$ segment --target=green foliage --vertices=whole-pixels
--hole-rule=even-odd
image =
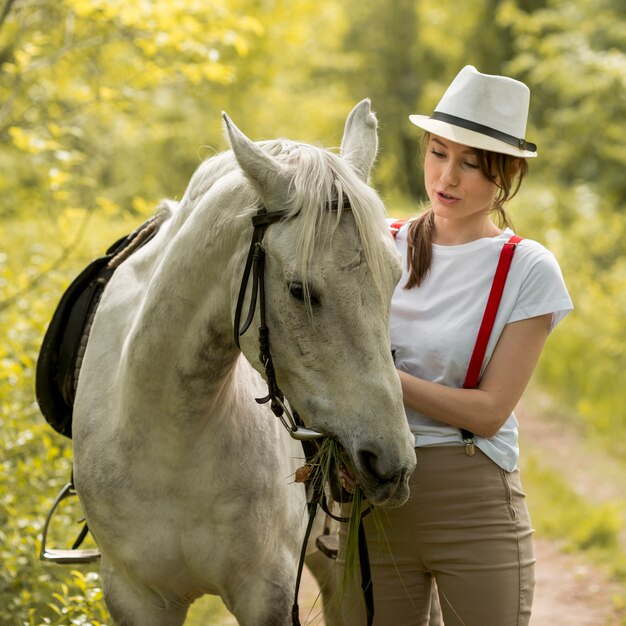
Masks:
[[[168,142],[180,126],[176,123],[191,95],[207,97],[207,85],[231,84],[235,78],[237,60],[248,52],[251,41],[263,31],[259,22],[241,12],[240,3],[166,0],[162,2],[72,0],[35,2],[28,1],[15,3],[0,29],[0,99],[3,103],[0,119],[0,134],[4,144],[0,152],[0,162],[11,167],[2,169],[0,214],[32,212],[43,214],[52,206],[91,207],[105,188],[111,201],[127,207],[139,187],[151,194],[162,194],[161,173],[134,168],[134,189],[128,188],[127,171],[117,158],[145,160],[145,151],[155,147],[164,157]],[[196,146],[190,150],[186,165],[193,164]],[[171,181],[182,187],[185,177]]]
[[[612,501],[601,504],[593,503],[576,491],[569,478],[546,466],[539,455],[526,455],[523,461],[524,480],[532,521],[538,535],[559,541],[566,550],[573,552],[585,552],[587,558],[594,562],[607,573],[616,584],[616,588],[623,590],[615,592],[612,602],[622,615],[626,602],[626,558],[620,538],[625,534],[625,501]]]
[[[54,432],[44,421],[34,400],[34,371],[36,358],[45,327],[63,288],[68,283],[68,275],[52,269],[36,291],[21,291],[47,267],[56,247],[45,243],[52,240],[50,229],[47,234],[41,225],[23,221],[3,224],[1,249],[9,251],[0,256],[0,302],[12,303],[0,310],[0,325],[4,330],[0,350],[0,428],[3,452],[0,479],[0,624],[41,624],[47,619],[65,624],[50,605],[58,605],[53,593],[65,593],[62,586],[81,591],[65,569],[39,563],[38,558],[43,522],[57,492],[69,479],[71,468],[71,447],[69,441]],[[59,543],[56,547],[65,547],[78,535],[80,511],[70,509],[59,512],[50,541]],[[68,597],[76,597],[76,593],[68,591]],[[90,583],[91,578],[85,578],[84,584]]]
[[[533,523],[541,534],[554,538],[566,538],[571,550],[596,550],[608,555],[616,552],[619,545],[619,534],[623,527],[623,505],[612,503],[601,505],[592,504],[584,497],[573,491],[566,479],[559,474],[542,466],[536,456],[525,459],[524,474],[529,493],[529,506],[533,512]]]
[[[319,139],[321,131],[336,142],[338,133],[326,134],[318,123],[313,131],[310,119],[327,109],[329,128],[340,127],[339,110],[344,114],[349,109],[339,85],[328,87],[325,75],[340,62],[339,55],[329,53],[328,44],[340,38],[344,15],[331,2],[320,12],[318,3],[308,0],[272,2],[205,0],[165,0],[161,2],[90,0],[27,0],[14,4],[0,27],[0,138],[0,215],[43,215],[73,208],[95,210],[104,202],[111,213],[132,210],[136,196],[151,199],[180,195],[199,158],[223,147],[219,112],[226,108],[235,119],[243,117],[248,133],[302,134],[305,139]],[[272,69],[282,66],[288,73],[289,81]],[[300,23],[296,29],[289,18],[295,14]],[[279,122],[292,118],[288,127]]]
[[[592,184],[578,184],[557,193],[539,182],[529,181],[516,201],[513,212],[518,232],[541,241],[557,256],[576,309],[549,339],[537,372],[537,379],[566,406],[583,417],[588,434],[601,438],[615,454],[626,453],[626,440],[617,434],[626,432],[626,408],[623,402],[623,372],[626,366],[626,278],[626,217],[617,210],[610,212],[602,207],[603,201]],[[565,204],[571,208],[566,224],[558,217]]]
[[[545,156],[542,171],[549,180],[565,185],[590,184],[606,204],[603,208],[610,212],[623,210],[626,202],[626,182],[621,174],[626,166],[626,149],[622,140],[621,121],[626,117],[626,103],[622,97],[626,84],[626,36],[626,5],[618,0],[580,0],[576,2],[553,0],[540,9],[528,12],[518,7],[513,0],[500,3],[499,19],[510,27],[515,37],[517,52],[508,67],[513,74],[527,80],[532,87],[532,133],[540,139],[540,152]],[[562,203],[560,217],[567,222],[572,207]]]
[[[89,616],[91,626],[106,626],[108,615],[104,608],[102,591],[99,585],[99,576],[92,572],[85,574],[77,570],[71,571],[72,583],[71,588],[67,583],[61,584],[61,591],[53,594],[54,602],[49,603],[49,606],[58,617],[49,623],[54,625],[77,624],[85,623],[84,616]]]
[[[527,236],[544,241],[557,256],[575,304],[575,311],[550,339],[537,375],[565,404],[583,416],[589,433],[599,436],[617,453],[626,453],[625,437],[617,435],[626,431],[626,408],[623,402],[623,372],[626,365],[626,185],[626,149],[624,145],[622,123],[626,116],[626,47],[626,6],[618,0],[601,0],[527,2],[508,0],[499,3],[497,21],[511,31],[515,51],[505,68],[532,86],[529,137],[539,144],[539,156],[521,196],[519,230]]]

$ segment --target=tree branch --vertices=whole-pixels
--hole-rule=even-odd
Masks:
[[[1,30],[11,10],[12,6],[15,2],[15,0],[6,0],[5,4],[0,15],[0,30]]]

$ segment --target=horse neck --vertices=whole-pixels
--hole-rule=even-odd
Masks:
[[[193,174],[184,195],[174,216],[169,231],[176,234],[196,209],[204,196],[213,188],[215,184],[221,181],[235,170],[237,166],[232,152],[224,152],[202,163]]]
[[[139,403],[148,396],[153,404],[156,396],[167,408],[166,413],[184,416],[189,420],[195,412],[206,413],[207,408],[233,384],[229,379],[234,371],[239,352],[232,338],[232,291],[242,267],[246,250],[245,231],[249,220],[246,216],[233,211],[234,205],[245,206],[250,191],[229,191],[229,186],[218,182],[194,202],[190,193],[183,200],[176,216],[182,211],[188,217],[181,223],[172,223],[173,234],[150,284],[127,345],[127,369],[125,376],[129,389],[133,389]]]

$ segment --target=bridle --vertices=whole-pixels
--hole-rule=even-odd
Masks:
[[[278,386],[270,349],[269,330],[266,323],[265,277],[265,250],[263,246],[264,233],[269,225],[293,216],[292,212],[288,210],[269,211],[262,205],[252,217],[253,233],[243,273],[234,316],[234,343],[240,348],[239,338],[249,329],[254,318],[258,300],[260,323],[258,330],[259,348],[259,359],[264,368],[268,390],[267,396],[255,399],[257,403],[262,404],[269,402],[272,412],[277,416],[292,438],[301,441],[307,464],[313,466],[313,460],[319,449],[317,441],[327,436],[306,426],[296,411],[291,411],[286,405],[284,395]],[[301,550],[295,586],[295,599],[292,608],[292,626],[300,626],[299,615],[298,596],[307,544],[319,504],[327,514],[338,521],[347,522],[350,518],[338,518],[329,512],[323,489],[323,477],[321,471],[314,470],[307,484],[308,492],[307,505],[309,518]],[[374,612],[371,576],[362,520],[359,525],[359,550],[362,582],[369,626],[372,622]],[[248,311],[245,321],[241,324],[244,301],[251,273],[252,275],[252,289]],[[351,209],[348,199],[344,196],[342,210]],[[338,210],[338,201],[334,200],[329,206],[329,210]],[[365,513],[369,513],[371,506]]]
[[[289,216],[290,211],[286,210],[268,212],[265,207],[261,207],[251,219],[254,228],[243,274],[234,317],[234,338],[236,345],[240,347],[239,339],[249,328],[252,323],[257,306],[257,299],[259,304],[260,325],[258,329],[259,349],[259,358],[264,368],[268,387],[268,396],[255,399],[260,405],[269,402],[272,412],[277,416],[292,438],[302,441],[308,441],[325,437],[322,433],[305,427],[296,411],[292,411],[285,405],[284,395],[280,389],[277,382],[270,349],[269,332],[266,322],[265,289],[264,273],[265,265],[265,250],[262,243],[265,232],[268,226]],[[252,274],[252,290],[247,317],[241,326],[241,317],[246,292],[251,272]]]

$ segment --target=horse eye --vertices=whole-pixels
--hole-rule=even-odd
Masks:
[[[292,297],[301,302],[304,302],[305,298],[304,286],[300,283],[292,283],[289,287],[289,291]]]
[[[289,285],[289,291],[291,296],[300,302],[305,302],[307,299],[307,295],[304,288],[304,284],[295,282]],[[321,304],[319,297],[310,291],[308,294],[308,298],[311,304],[316,306]]]

